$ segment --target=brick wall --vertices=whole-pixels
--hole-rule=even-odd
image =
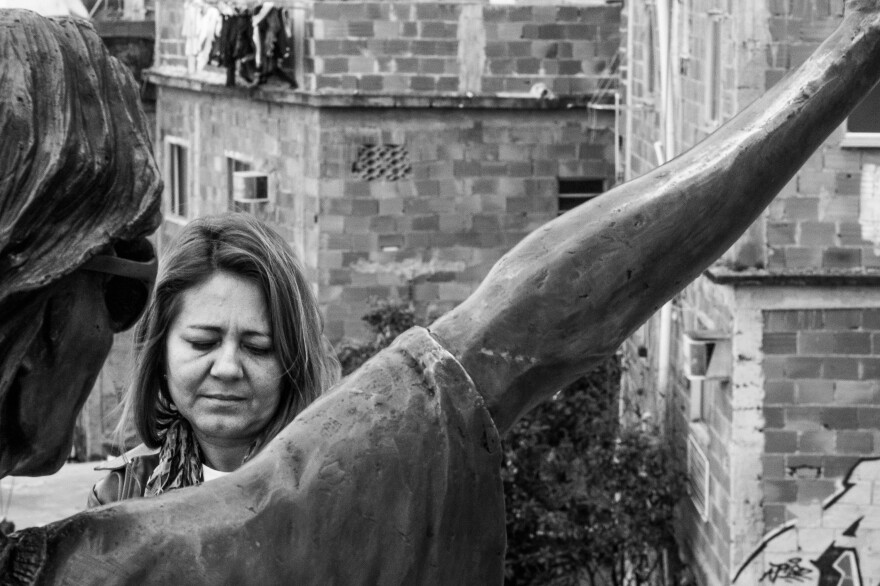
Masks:
[[[253,205],[246,210],[273,226],[294,248],[301,257],[311,278],[316,278],[318,230],[316,219],[318,213],[320,138],[318,127],[319,112],[312,108],[250,100],[236,95],[225,95],[221,98],[208,94],[162,87],[159,92],[157,158],[160,166],[165,165],[166,151],[165,139],[169,137],[181,139],[187,144],[191,174],[188,219],[231,209],[227,159],[231,158],[250,164],[255,171],[267,172],[270,179],[270,203]],[[171,219],[163,225],[161,245],[165,246],[184,220]]]
[[[734,282],[729,295],[716,296],[706,278],[699,279],[678,298],[674,316],[686,321],[688,312],[713,319],[713,308],[731,308],[734,349],[729,411],[717,415],[721,431],[727,426],[722,415],[730,415],[727,453],[710,454],[729,475],[728,546],[718,541],[724,525],[713,526],[712,517],[705,523],[683,508],[681,543],[700,584],[730,584],[740,571],[746,571],[737,583],[756,583],[771,563],[786,564],[791,557],[816,561],[829,554],[829,542],[848,543],[841,522],[851,523],[853,511],[866,516],[865,526],[875,527],[877,513],[863,497],[877,488],[867,459],[878,455],[877,397],[874,379],[874,310],[858,309],[872,304],[863,292],[820,285],[806,288],[739,286]],[[843,0],[745,0],[741,3],[694,0],[679,22],[681,54],[674,57],[674,150],[679,153],[697,143],[717,126],[706,119],[709,91],[706,70],[710,24],[720,16],[722,61],[720,118],[728,119],[776,83],[784,73],[803,62],[841,20]],[[723,258],[724,265],[741,272],[764,268],[772,275],[860,274],[878,266],[873,242],[865,238],[871,219],[864,209],[863,184],[872,182],[878,159],[877,150],[841,148],[841,128],[811,158],[757,222]],[[657,166],[654,143],[662,138],[660,100],[648,90],[648,3],[636,3],[632,32],[635,47],[627,62],[633,81],[630,173],[635,177]],[[660,368],[650,360],[658,345],[656,317],[627,348],[635,373],[628,373],[631,387],[651,390],[650,379]],[[876,534],[863,528],[858,538],[864,576],[880,574],[877,561]],[[821,499],[832,497],[842,479],[852,477],[856,488],[842,496],[838,506],[823,510]],[[689,395],[680,378],[673,383],[676,416],[686,406]],[[632,356],[640,344],[647,348],[649,361]],[[784,521],[801,527],[773,536]],[[818,565],[809,565],[811,581],[822,575]],[[786,312],[786,306],[815,308],[808,311]],[[673,350],[672,361],[678,364],[681,356]],[[686,427],[674,432],[680,442]],[[814,403],[801,403],[800,393]],[[665,400],[649,396],[645,402]]]
[[[436,314],[448,310],[470,294],[498,258],[524,236],[557,214],[558,178],[587,176],[613,183],[613,136],[611,115],[593,116],[581,111],[540,111],[364,109],[333,110],[321,114],[321,178],[319,287],[332,337],[362,337],[365,333],[361,319],[371,296],[413,299],[421,311]],[[363,179],[355,169],[364,145],[400,146],[411,168],[408,177]]]
[[[759,573],[785,560],[800,558],[811,573],[809,583],[827,583],[836,575],[870,584],[880,580],[880,491],[880,343],[880,310],[873,308],[838,309],[784,310],[765,311],[763,342],[765,382],[765,453],[763,457],[764,513],[767,535],[762,555],[752,563]]]
[[[159,145],[168,135],[186,141],[198,173],[192,180],[191,218],[228,209],[226,156],[249,159],[255,170],[271,171],[277,191],[273,204],[261,204],[250,210],[279,230],[303,258],[318,291],[330,339],[363,338],[368,335],[362,319],[372,297],[414,300],[421,315],[437,316],[466,298],[501,255],[532,230],[557,215],[558,178],[586,176],[613,183],[613,135],[611,114],[588,115],[583,111],[529,111],[312,108],[206,95],[188,91],[160,88]],[[168,219],[162,229],[162,247],[174,236],[183,220]],[[407,170],[398,177],[386,174],[402,161]],[[396,160],[383,160],[389,149],[398,154]],[[164,149],[160,149],[160,165],[164,160]]]
[[[732,542],[731,513],[734,508],[731,478],[731,453],[733,449],[734,387],[731,381],[704,381],[697,384],[686,379],[683,367],[683,337],[686,332],[701,330],[716,330],[730,335],[736,328],[729,301],[729,291],[706,281],[699,281],[682,293],[674,302],[671,340],[671,354],[673,362],[671,373],[670,405],[668,409],[669,429],[684,458],[686,453],[686,442],[691,436],[703,450],[708,460],[709,478],[707,499],[708,511],[704,519],[697,511],[692,500],[688,499],[683,503],[678,523],[683,537],[681,544],[691,558],[699,562],[692,567],[703,585],[716,583],[729,573]],[[703,385],[703,401],[708,404],[706,416],[702,418],[694,415],[691,409],[699,384]]]
[[[558,94],[584,94],[609,83],[612,63],[620,44],[619,6],[594,5],[590,6],[556,6],[538,2],[496,6],[483,2],[353,2],[324,1],[307,3],[306,89],[314,91],[333,90],[397,93],[475,93],[528,92],[535,83],[542,83]]]
[[[616,57],[620,44],[620,6],[606,5],[604,1],[583,2],[577,6],[518,0],[515,4],[498,6],[480,0],[458,1],[399,0],[390,2],[367,2],[290,0],[276,3],[304,21],[302,89],[313,92],[408,94],[488,94],[528,92],[539,82],[557,94],[584,94],[616,86]],[[157,7],[157,66],[183,67],[187,66],[183,29],[184,3],[164,0]]]
[[[861,456],[880,455],[880,341],[880,311],[873,309],[808,310],[770,311],[764,313],[765,330],[763,337],[764,367],[766,376],[765,419],[766,453],[764,457],[765,517],[768,529],[778,526],[791,518],[787,509],[792,505],[805,505],[825,500],[835,491],[837,483]]]

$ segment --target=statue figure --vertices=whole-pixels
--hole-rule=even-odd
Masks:
[[[0,237],[0,476],[50,474],[59,469],[69,454],[75,420],[111,347],[113,332],[121,330],[135,316],[118,295],[109,300],[115,304],[107,308],[103,295],[121,287],[143,300],[148,289],[120,278],[110,283],[107,271],[79,270],[89,264],[93,269],[108,256],[125,256],[136,261],[156,260],[145,237],[158,227],[161,184],[134,79],[126,67],[111,57],[89,22],[78,19],[49,19],[24,10],[1,10],[0,15]],[[150,266],[143,275],[149,280]]]
[[[653,312],[722,254],[758,215],[810,155],[880,78],[880,0],[849,0],[842,24],[805,64],[701,144],[651,173],[618,187],[541,227],[500,260],[471,298],[426,329],[414,328],[307,408],[258,455],[227,477],[151,499],[135,499],[95,509],[43,527],[27,529],[8,537],[0,554],[4,583],[147,584],[184,583],[401,584],[501,584],[505,540],[499,437],[526,411],[608,355]],[[3,422],[10,420],[3,403]]]

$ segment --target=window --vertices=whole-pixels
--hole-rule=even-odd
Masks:
[[[238,207],[234,199],[234,172],[247,171],[252,170],[252,164],[236,157],[227,155],[226,160],[227,191],[228,207],[229,211],[239,211]]]
[[[706,84],[707,122],[714,126],[721,122],[722,114],[722,83],[723,67],[722,54],[721,15],[714,14],[710,16],[708,31],[705,80]]]
[[[166,137],[166,162],[165,169],[166,187],[168,195],[168,210],[171,215],[186,218],[189,211],[189,195],[188,146],[184,141],[170,137]]]
[[[849,147],[880,147],[880,84],[878,84],[851,113],[845,124],[845,134],[840,146]]]
[[[602,178],[580,177],[573,178],[558,178],[558,216],[596,197],[605,191],[605,180]]]

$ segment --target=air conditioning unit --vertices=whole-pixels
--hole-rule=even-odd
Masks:
[[[269,201],[268,174],[256,171],[235,171],[233,174],[233,200],[240,203],[263,203]]]
[[[711,330],[687,331],[682,337],[684,360],[684,375],[691,380],[702,380],[709,379],[714,380],[729,379],[731,375],[732,359],[731,343],[729,337],[721,332]]]

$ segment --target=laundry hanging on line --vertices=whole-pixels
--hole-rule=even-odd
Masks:
[[[293,88],[297,87],[296,81],[283,66],[283,62],[291,57],[292,50],[285,12],[270,2],[257,5],[252,8],[242,8],[226,3],[208,3],[204,0],[190,0],[186,5],[183,25],[187,55],[194,59],[194,67],[199,71],[211,63],[226,69],[226,86],[234,86],[238,77],[248,85],[256,85],[264,83],[274,76],[286,82]]]

